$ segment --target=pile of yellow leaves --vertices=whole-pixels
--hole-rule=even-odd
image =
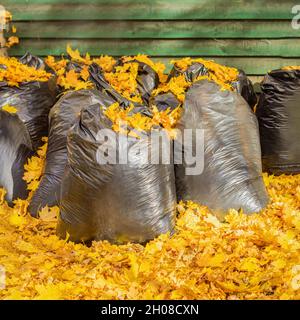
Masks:
[[[0,191],[0,263],[6,272],[5,288],[0,290],[0,299],[300,299],[300,175],[275,177],[264,175],[264,179],[271,198],[271,204],[260,214],[248,216],[233,210],[228,213],[225,221],[221,222],[206,208],[191,202],[178,204],[179,215],[174,236],[162,235],[144,246],[138,244],[112,245],[105,241],[95,242],[89,247],[58,239],[55,234],[57,209],[44,208],[39,219],[30,218],[26,213],[27,202],[18,200],[12,210],[4,201],[4,191]]]
[[[142,98],[138,90],[138,81],[137,83],[138,69],[139,65],[136,61],[142,62],[150,66],[158,75],[160,83],[165,83],[167,79],[167,75],[164,72],[166,67],[163,63],[159,62],[155,62],[150,59],[147,55],[140,55],[134,56],[125,56],[121,58],[123,65],[115,67],[113,71],[104,73],[105,78],[112,87],[118,92],[126,98],[134,102],[141,103],[143,102]]]
[[[176,133],[175,127],[180,118],[182,110],[179,106],[173,110],[167,109],[163,111],[159,111],[156,106],[153,106],[152,111],[152,117],[149,117],[139,112],[134,114],[134,106],[132,105],[126,109],[120,107],[119,103],[115,103],[107,108],[104,113],[107,117],[112,123],[112,128],[115,132],[119,132],[126,135],[139,138],[139,132],[148,132],[153,129],[160,128],[164,128],[171,137],[175,137]]]
[[[212,79],[213,80],[217,82],[218,81],[224,85],[224,86],[228,85],[231,86],[231,83],[237,80],[239,72],[238,69],[232,67],[228,67],[217,63],[211,60],[206,60],[201,58],[193,59],[189,57],[178,60],[174,60],[170,62],[175,64],[174,65],[182,71],[184,71],[190,66],[194,63],[199,63],[203,65],[209,71],[209,75]]]
[[[183,103],[185,99],[185,94],[186,90],[193,84],[191,82],[187,81],[184,75],[179,75],[179,76],[171,78],[169,82],[161,84],[161,85],[151,93],[155,96],[161,93],[172,92],[177,98],[181,103]],[[197,81],[205,78],[207,79],[209,78],[205,77],[202,76],[197,78]]]
[[[116,66],[116,61],[113,57],[107,56],[102,56],[94,58],[91,58],[89,54],[81,55],[78,49],[74,50],[68,45],[67,50],[70,59],[63,58],[57,61],[53,56],[48,56],[45,61],[48,66],[56,72],[58,85],[67,90],[76,90],[93,88],[93,84],[88,80],[89,76],[88,68],[93,63],[98,64],[104,72],[105,79],[117,92],[133,102],[142,103],[142,98],[138,90],[137,78],[139,65],[138,65],[137,61],[145,63],[151,67],[158,74],[160,83],[164,83],[167,79],[167,75],[164,73],[166,66],[162,63],[152,61],[147,55],[127,56],[122,57],[121,60],[123,64],[119,66]],[[70,62],[78,63],[81,68],[80,72],[73,70],[67,70],[67,67]]]
[[[67,52],[70,57],[70,59],[63,58],[57,61],[53,56],[48,56],[45,60],[46,64],[53,70],[54,70],[57,76],[57,84],[66,90],[72,90],[89,89],[93,88],[93,84],[88,80],[89,76],[88,67],[93,63],[97,64],[106,72],[111,72],[116,62],[112,57],[106,56],[101,56],[97,58],[91,58],[88,53],[82,57],[78,49],[74,50],[68,45],[67,48]],[[81,68],[81,72],[77,72],[73,69],[67,71],[67,66],[70,62],[74,62],[79,64]]]
[[[141,103],[143,102],[140,94],[138,90],[137,76],[138,74],[138,63],[132,62],[127,62],[121,66],[117,66],[113,72],[105,72],[105,78],[108,82],[113,88],[127,99],[137,103]]]
[[[185,98],[185,92],[193,83],[197,81],[206,79],[212,81],[216,83],[220,86],[222,90],[233,90],[233,82],[237,81],[239,71],[237,69],[221,65],[213,61],[201,59],[202,58],[194,59],[188,57],[179,60],[175,60],[171,61],[180,71],[184,72],[188,67],[194,63],[200,63],[204,65],[208,70],[208,75],[202,76],[197,77],[193,82],[187,81],[183,74],[175,77],[171,78],[169,82],[165,83],[161,83],[157,89],[153,91],[153,95],[157,95],[162,92],[172,92],[177,98],[180,102],[184,102]]]
[[[160,83],[163,83],[167,81],[167,77],[169,77],[164,73],[166,68],[166,67],[163,63],[159,62],[155,62],[148,57],[147,55],[139,54],[135,56],[126,56],[122,57],[121,59],[124,63],[127,62],[135,60],[141,62],[142,62],[148,65],[158,74]]]
[[[300,70],[300,66],[285,66],[287,67],[283,67],[282,70],[288,70],[286,71],[295,70]]]
[[[51,76],[51,74],[45,71],[40,69],[38,70],[33,67],[28,66],[19,62],[16,58],[12,57],[0,57],[0,82],[7,82],[9,86],[19,86],[19,84],[23,82],[38,81],[43,82],[48,81]]]

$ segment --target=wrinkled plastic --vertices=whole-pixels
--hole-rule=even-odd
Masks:
[[[181,165],[176,165],[176,181],[177,193],[179,200],[192,200],[207,206],[221,217],[231,208],[238,210],[242,208],[244,213],[251,213],[258,212],[265,207],[268,202],[268,198],[261,174],[261,154],[257,121],[251,110],[245,101],[239,94],[229,91],[221,91],[217,84],[205,80],[194,83],[187,92],[183,108],[183,115],[178,126],[182,133],[184,129],[192,129],[194,133],[196,129],[204,129],[204,168],[202,173],[197,175],[186,175],[185,168],[192,167],[185,162]],[[193,144],[193,154],[195,154],[195,144]]]
[[[264,170],[274,174],[296,174],[300,173],[300,145],[299,141],[300,133],[300,70],[274,70],[266,75],[261,85],[262,93],[257,107],[256,114],[258,119],[262,149],[262,157]]]
[[[36,69],[45,69],[45,65],[44,61],[40,58],[32,55],[28,52],[25,52],[27,53],[18,60],[23,64],[30,66],[28,67],[33,67]]]
[[[33,155],[33,149],[31,140],[26,127],[17,115],[13,115],[3,111],[2,112],[0,107],[0,150],[1,154],[0,159],[0,187],[4,187],[7,191],[6,200],[11,204],[13,200],[18,198],[25,199],[28,195],[27,187],[26,183],[23,179],[24,171],[24,165],[29,157]]]
[[[129,107],[130,105],[134,105],[136,112],[140,112],[142,114],[149,116],[151,116],[151,113],[147,105],[143,105],[130,101],[125,98],[120,94],[108,83],[103,74],[102,69],[96,64],[94,63],[90,65],[89,69],[90,79],[97,89],[104,94],[105,94],[112,98],[113,101],[119,103],[120,107],[125,108]]]
[[[182,74],[185,76],[186,80],[192,82],[196,80],[199,76],[203,76],[208,74],[208,69],[202,64],[198,62],[196,62],[191,65],[184,71],[181,71],[175,64],[173,67],[170,72],[168,78],[168,82],[171,78],[176,77]]]
[[[4,187],[7,191],[6,200],[11,204],[13,200],[19,198],[23,199],[27,197],[28,193],[25,182],[22,178],[24,173],[24,165],[29,157],[33,154],[42,143],[41,138],[48,135],[48,116],[50,109],[54,104],[56,100],[56,84],[53,78],[46,82],[29,82],[20,84],[19,87],[10,87],[4,82],[0,82],[0,151],[1,155],[0,160],[0,186]],[[13,114],[7,112],[1,109],[6,105],[10,105],[16,108],[17,112]]]
[[[87,106],[98,103],[102,106],[109,105],[115,102],[112,98],[95,90],[82,90],[78,91],[71,91],[62,96],[52,109],[49,115],[49,132],[48,145],[44,172],[38,188],[33,195],[29,208],[30,215],[37,217],[39,210],[46,206],[54,206],[59,204],[61,187],[61,182],[67,161],[67,134],[70,128],[74,125],[80,114],[81,109]]]
[[[101,140],[97,139],[97,135],[100,129],[111,129],[111,123],[103,114],[97,104],[82,110],[80,121],[71,130],[68,135],[68,162],[62,186],[61,211],[57,232],[61,238],[65,238],[68,233],[70,240],[77,242],[83,241],[88,242],[94,240],[108,240],[115,243],[122,243],[130,241],[143,243],[163,233],[172,232],[174,227],[176,200],[174,169],[173,164],[144,164],[143,151],[140,155],[137,151],[139,147],[149,150],[150,146],[147,137],[135,138],[129,138],[128,147],[131,151],[127,164],[100,164],[97,160],[97,151],[102,145]],[[118,153],[118,137],[117,144],[109,146]]]
[[[182,104],[180,102],[173,93],[169,92],[166,93],[161,93],[156,96],[152,96],[150,99],[150,106],[156,106],[159,111],[164,111],[168,109],[171,110],[173,110]]]
[[[251,108],[253,110],[258,100],[252,83],[245,73],[241,70],[239,70],[238,80],[234,83],[233,82],[233,86],[236,90],[247,102]]]

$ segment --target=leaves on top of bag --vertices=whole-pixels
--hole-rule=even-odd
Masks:
[[[295,70],[300,70],[300,66],[286,66],[281,69],[283,70],[288,70],[286,71]]]
[[[166,68],[166,66],[161,62],[155,62],[149,58],[149,56],[141,54],[139,54],[135,56],[125,56],[120,59],[125,63],[134,60],[141,62],[142,62],[148,65],[158,74],[160,83],[163,83],[167,81],[168,76],[164,73]]]
[[[181,114],[182,108],[178,106],[178,107],[173,110],[167,109],[160,112],[154,105],[152,108],[153,117],[149,117],[140,113],[133,113],[134,109],[133,105],[126,109],[120,107],[119,103],[114,103],[104,111],[104,114],[111,120],[112,124],[112,128],[114,131],[122,133],[129,136],[138,137],[138,133],[136,131],[144,132],[148,132],[152,129],[164,128],[172,138],[176,136],[176,132],[175,128]]]
[[[113,72],[109,72],[105,73],[105,78],[108,82],[116,91],[122,95],[127,99],[139,103],[143,103],[142,98],[138,90],[138,85],[136,80],[138,73],[138,63],[132,62],[128,62],[121,66],[117,66]]]
[[[190,66],[194,63],[199,63],[203,65],[207,68],[209,72],[209,76],[215,81],[217,82],[218,81],[223,83],[225,87],[229,84],[230,86],[232,82],[237,81],[238,76],[239,72],[238,69],[230,67],[225,66],[217,63],[211,60],[207,60],[200,58],[194,59],[189,57],[178,60],[172,60],[171,63],[172,63],[182,71],[184,71]]]
[[[93,63],[97,63],[103,71],[108,72],[112,71],[113,67],[117,61],[111,57],[107,56],[101,56],[97,58],[91,58],[88,52],[85,56],[81,56],[81,55],[78,49],[74,50],[67,44],[67,52],[70,58],[70,59],[64,58],[57,60],[52,56],[48,56],[45,60],[46,64],[55,72],[58,77],[57,82],[58,85],[66,90],[74,90],[89,89],[93,88],[93,84],[89,81],[89,77],[88,66]],[[72,63],[78,64],[76,68],[72,66]]]
[[[7,82],[9,86],[19,86],[20,83],[26,82],[37,81],[44,82],[48,81],[51,76],[51,74],[41,69],[36,69],[20,62],[14,57],[0,57],[0,82]]]

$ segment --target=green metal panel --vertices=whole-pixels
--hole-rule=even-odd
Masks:
[[[300,65],[300,30],[296,30],[291,27],[292,7],[298,3],[294,0],[226,0],[143,0],[0,0],[2,4],[13,14],[14,22],[18,30],[17,34],[20,38],[20,45],[10,48],[10,54],[19,56],[28,51],[42,56],[63,54],[68,43],[84,52],[88,52],[93,55],[107,54],[117,56],[144,53],[166,61],[173,57],[190,56],[212,58],[222,63],[244,69],[250,75],[260,75],[270,70],[286,65]]]

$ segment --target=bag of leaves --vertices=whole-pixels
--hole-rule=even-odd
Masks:
[[[168,77],[168,82],[172,78],[180,75],[184,75],[186,81],[193,82],[203,76],[208,76],[210,79],[223,86],[227,86],[228,89],[233,89],[237,92],[248,102],[249,106],[253,109],[257,102],[257,97],[254,90],[252,83],[243,71],[238,69],[225,66],[219,64],[213,61],[201,59],[184,58],[180,60],[176,60],[172,61],[174,65]]]
[[[177,126],[184,135],[184,129],[190,129],[195,134],[198,128],[203,137],[202,150],[195,142],[187,144],[184,140],[184,148],[190,147],[194,156],[197,151],[200,157],[203,151],[203,171],[196,174],[187,174],[187,168],[194,167],[186,161],[175,166],[177,194],[179,200],[192,200],[207,206],[221,217],[229,209],[242,209],[244,213],[251,213],[258,212],[266,206],[268,198],[262,177],[261,156],[258,128],[256,117],[240,95],[232,91],[222,90],[216,83],[206,80],[201,80],[194,83],[187,91],[183,107],[183,114]]]
[[[286,67],[282,69],[272,71],[266,75],[261,85],[262,93],[260,97],[256,112],[259,124],[260,136],[262,148],[262,158],[264,170],[274,174],[296,174],[300,173],[300,146],[299,142],[300,132],[300,67]]]
[[[96,90],[79,90],[77,91],[71,91],[62,96],[50,111],[49,118],[49,133],[45,167],[38,189],[34,193],[29,206],[29,211],[32,216],[37,217],[40,210],[47,205],[51,206],[59,205],[61,186],[61,182],[67,161],[67,134],[70,128],[74,125],[80,114],[81,109],[92,104],[110,105],[115,102],[111,97]]]
[[[50,109],[54,104],[56,100],[56,90],[55,79],[48,73],[42,69],[38,69],[42,66],[39,59],[28,54],[20,60],[27,64],[22,63],[15,58],[0,57],[0,150],[1,154],[0,161],[0,186],[3,186],[7,191],[7,201],[11,204],[13,200],[20,198],[25,199],[28,194],[25,183],[22,179],[24,171],[24,165],[29,157],[33,154],[42,143],[42,137],[47,136],[48,132],[48,116]]]
[[[61,212],[57,232],[60,237],[65,239],[68,234],[70,240],[77,242],[88,242],[94,240],[107,240],[114,243],[135,242],[143,243],[163,233],[172,232],[174,227],[176,200],[174,169],[172,161],[168,164],[164,164],[159,161],[155,164],[150,164],[148,157],[152,149],[149,139],[150,132],[146,130],[154,126],[153,119],[144,115],[132,105],[126,108],[122,107],[118,102],[106,109],[105,113],[98,104],[82,109],[80,120],[70,131],[68,135],[68,162],[62,185]],[[114,155],[124,154],[124,146],[128,159],[119,160],[114,162]],[[109,139],[101,135],[104,129]],[[119,124],[126,122],[126,129]],[[129,138],[125,143],[123,138]]]

